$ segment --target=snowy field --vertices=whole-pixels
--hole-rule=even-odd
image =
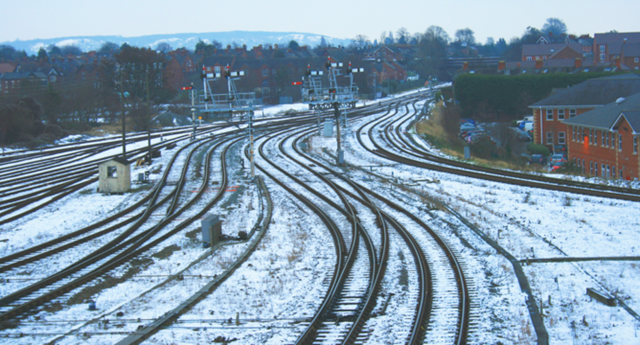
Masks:
[[[637,344],[640,322],[621,306],[608,307],[586,296],[587,287],[605,291],[625,302],[631,310],[640,311],[640,272],[636,261],[527,262],[526,259],[571,257],[640,256],[638,203],[520,187],[398,165],[367,153],[356,140],[355,131],[383,113],[351,123],[343,138],[349,178],[406,207],[437,232],[456,250],[474,287],[474,326],[469,332],[469,344],[535,344],[536,336],[512,264],[461,221],[461,216],[521,261],[541,312],[551,344]],[[330,235],[316,216],[269,179],[264,178],[274,203],[273,219],[256,250],[224,283],[168,328],[159,332],[146,341],[153,344],[198,343],[237,339],[231,344],[274,344],[293,343],[305,327],[304,321],[313,315],[326,291],[336,258]],[[3,343],[112,344],[170,310],[229,267],[246,250],[249,243],[239,243],[208,250],[199,243],[199,222],[195,222],[129,264],[122,266],[88,287],[72,291],[59,308],[39,310],[1,333]],[[27,217],[0,227],[0,257],[71,232],[135,203],[148,191],[107,196],[96,193],[97,183]],[[403,326],[415,296],[415,276],[406,270],[413,265],[411,256],[398,236],[392,234],[389,263],[380,293],[393,297],[379,299],[379,306],[386,303],[386,314],[371,318],[366,326],[372,330],[369,344],[403,344],[408,330]],[[239,169],[240,145],[227,158],[232,189],[207,213],[222,215],[224,233],[231,235],[252,229],[260,211],[257,187],[247,179],[247,171]],[[0,273],[2,296],[50,274],[104,242],[107,238],[73,250],[65,257],[54,256],[32,265]],[[319,160],[334,162],[335,138],[311,137],[308,153]],[[404,224],[425,247],[428,239],[421,229],[400,213],[383,209]],[[304,111],[309,106],[296,104],[264,109],[264,117],[276,116],[287,110]],[[157,180],[180,145],[153,162],[161,172],[151,177]],[[181,197],[185,201],[199,186],[199,179],[192,174]],[[220,170],[219,149],[210,161],[214,181]],[[185,157],[179,157],[169,176],[175,180]],[[313,183],[310,175],[288,161],[288,167]],[[275,160],[283,160],[274,144],[267,147]],[[209,192],[193,208],[201,208],[215,193]],[[97,302],[98,311],[87,310],[89,299]],[[373,229],[374,219],[363,215],[362,221]],[[366,214],[364,206],[358,205],[359,213]],[[184,219],[197,210],[179,216]],[[407,110],[401,106],[398,117]],[[162,217],[163,207],[155,217]],[[457,216],[441,205],[456,211]],[[258,158],[257,164],[268,166]],[[180,273],[184,280],[174,279]]]

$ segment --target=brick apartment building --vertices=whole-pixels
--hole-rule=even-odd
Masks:
[[[582,168],[583,173],[593,176],[598,176],[606,178],[633,179],[640,179],[640,161],[638,153],[638,146],[640,142],[640,92],[628,97],[620,97],[615,101],[564,121],[570,136],[568,143],[569,159]]]
[[[567,89],[557,89],[548,97],[528,107],[533,110],[534,122],[533,139],[535,143],[545,145],[551,148],[555,145],[567,145],[569,132],[565,121],[610,103],[621,97],[626,97],[640,92],[640,76],[633,74],[624,74],[607,77],[591,79]]]

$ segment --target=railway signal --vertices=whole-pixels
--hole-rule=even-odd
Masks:
[[[318,125],[320,128],[320,118],[317,111],[324,109],[333,109],[336,122],[337,122],[337,147],[338,164],[344,164],[344,152],[341,147],[341,141],[340,124],[343,120],[346,126],[346,116],[348,108],[354,108],[358,100],[358,89],[353,82],[353,73],[364,72],[364,68],[353,68],[350,61],[343,74],[342,68],[346,66],[341,62],[333,62],[330,55],[323,66],[327,71],[329,82],[329,87],[322,87],[322,82],[323,70],[312,70],[309,64],[303,80],[302,95],[303,102],[309,103],[309,108],[316,111],[316,115],[318,119]],[[336,77],[341,75],[349,78],[349,86],[339,86]],[[343,109],[344,120],[342,119],[340,109]]]
[[[203,92],[200,96],[199,103],[199,108],[201,112],[215,114],[228,114],[230,119],[235,115],[241,120],[246,121],[250,144],[249,154],[251,163],[251,177],[255,178],[253,134],[253,119],[255,103],[255,93],[251,92],[243,93],[238,92],[235,83],[235,81],[246,75],[244,70],[233,71],[228,64],[222,72],[216,72],[208,73],[204,65],[202,70],[203,88]],[[212,90],[211,84],[224,79],[227,83],[227,93],[223,94],[214,94]]]
[[[191,111],[192,115],[193,132],[191,138],[191,140],[195,140],[196,136],[196,131],[197,127],[195,119],[195,114],[196,110],[195,105],[196,91],[198,90],[193,89],[193,83],[191,83],[191,86],[185,87],[181,87],[182,90],[186,90],[189,91],[190,96],[192,103]]]

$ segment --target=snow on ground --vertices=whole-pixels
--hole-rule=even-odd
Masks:
[[[638,256],[639,204],[631,202],[534,189],[479,180],[409,167],[401,167],[363,151],[353,133],[369,119],[351,125],[343,140],[346,161],[365,170],[350,170],[348,174],[355,181],[366,184],[386,197],[403,202],[455,248],[466,265],[465,270],[475,285],[474,303],[478,304],[473,314],[476,324],[470,332],[471,343],[533,344],[536,336],[511,264],[453,215],[437,206],[438,202],[448,205],[520,260],[523,264],[553,344],[639,344],[636,334],[640,324],[621,307],[608,307],[593,300],[585,294],[586,288],[593,287],[616,295],[635,311],[640,311],[640,288],[636,287],[640,273],[634,261],[591,261],[567,263],[526,263],[526,259],[555,257]],[[273,221],[257,250],[226,282],[171,327],[156,334],[148,342],[160,344],[212,342],[216,337],[239,338],[238,343],[262,343],[277,344],[294,342],[305,326],[297,321],[311,316],[326,292],[326,280],[331,274],[335,260],[331,237],[312,212],[297,205],[287,193],[266,178],[275,206]],[[199,262],[204,250],[190,234],[199,232],[195,223],[144,257],[152,261],[143,265],[125,281],[91,296],[97,299],[99,311],[90,313],[83,302],[54,313],[41,312],[13,331],[54,332],[56,336],[9,339],[13,343],[41,343],[78,328],[59,343],[112,343],[126,336],[118,331],[130,331],[167,311],[208,281],[202,277],[217,274],[242,253],[246,245],[224,247]],[[0,248],[2,256],[67,233],[135,202],[143,193],[114,196],[98,196],[93,185],[9,226],[2,226]],[[407,331],[396,319],[410,314],[415,278],[409,271],[413,262],[401,239],[392,234],[389,264],[381,292],[390,297],[385,314],[372,318],[366,325],[373,330],[369,343],[401,343]],[[211,210],[225,216],[225,228],[232,233],[250,228],[256,217],[255,190],[248,189],[236,199],[229,199]],[[322,151],[336,152],[335,138],[314,137],[310,141],[310,151],[330,162],[336,160]],[[168,277],[197,261],[185,274],[184,282],[173,281],[160,286]],[[288,109],[305,110],[307,105],[265,108],[265,116],[272,116]],[[125,276],[134,266],[126,265],[111,273],[115,277]],[[164,166],[171,155],[163,151],[163,157],[155,162]],[[421,229],[409,225],[409,230],[420,236]],[[370,138],[363,136],[365,144],[370,145]],[[387,302],[381,298],[376,309]],[[400,191],[399,184],[409,189]],[[44,264],[53,267],[52,260]]]

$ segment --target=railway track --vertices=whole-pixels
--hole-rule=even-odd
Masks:
[[[1,309],[0,320],[7,320],[17,317],[28,311],[60,296],[90,281],[127,261],[164,240],[190,223],[192,219],[183,222],[170,231],[159,231],[200,198],[206,185],[207,178],[205,178],[199,192],[179,210],[175,210],[177,206],[177,192],[175,194],[166,216],[157,224],[148,229],[139,231],[136,235],[129,237],[136,232],[151,214],[150,207],[145,211],[144,215],[129,228],[107,244],[76,263],[47,278],[4,297],[0,301]],[[184,177],[187,171],[188,164],[183,167],[181,180],[175,190],[180,190],[184,184]],[[154,204],[160,194],[161,188],[156,190],[150,202]],[[166,177],[171,169],[166,169],[161,184],[166,183]],[[207,161],[211,158],[208,154]],[[189,156],[193,154],[193,149]]]
[[[600,185],[554,178],[484,167],[448,159],[427,152],[411,140],[404,134],[413,115],[407,110],[407,115],[394,118],[395,113],[391,113],[372,124],[371,128],[378,126],[383,128],[379,131],[383,135],[384,145],[376,141],[375,136],[368,135],[375,149],[375,151],[360,141],[361,145],[371,152],[381,157],[404,164],[432,170],[497,182],[543,189],[601,197],[634,201],[640,201],[640,191],[621,187]],[[360,130],[357,137],[360,137]]]

